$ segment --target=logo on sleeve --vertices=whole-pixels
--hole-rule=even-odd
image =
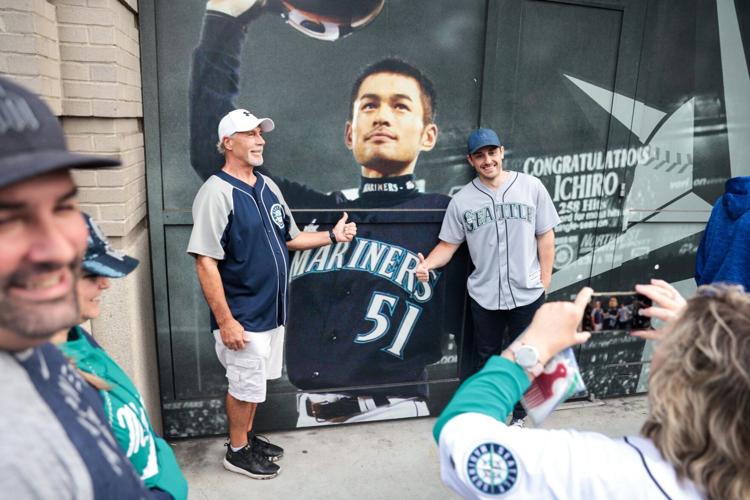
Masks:
[[[284,212],[282,206],[278,202],[270,207],[270,215],[272,220],[280,229],[284,229]]]
[[[502,495],[511,489],[518,479],[518,469],[516,460],[511,452],[497,443],[485,443],[476,447],[469,456],[467,467],[468,478],[474,487],[482,493],[488,495]]]

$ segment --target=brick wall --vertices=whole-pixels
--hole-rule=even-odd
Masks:
[[[38,93],[60,118],[72,151],[120,157],[123,166],[115,168],[72,172],[80,191],[79,199],[83,210],[91,214],[116,247],[141,260],[138,270],[126,278],[114,281],[104,298],[101,318],[92,322],[92,333],[133,379],[141,391],[155,425],[160,428],[159,394],[156,367],[155,342],[146,214],[146,193],[137,0],[0,0],[0,72]]]
[[[102,229],[108,236],[123,237],[128,235],[146,216],[146,189],[143,135],[140,118],[105,119],[101,118],[66,117],[63,126],[71,148],[81,152],[102,153],[119,157],[124,164],[118,168],[95,171],[88,170],[74,171],[74,177],[79,188],[79,199],[82,208],[99,222]]]
[[[55,7],[49,2],[42,0],[0,0],[0,73],[13,76],[15,80],[44,97],[55,113],[61,113],[60,51],[56,21]]]

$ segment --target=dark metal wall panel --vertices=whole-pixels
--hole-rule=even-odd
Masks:
[[[615,87],[623,26],[623,10],[617,9],[528,0],[521,2],[500,2],[494,24],[504,27],[496,30],[497,43],[493,54],[487,56],[497,62],[493,73],[485,75],[486,83],[482,122],[496,127],[504,132],[504,138],[515,160],[545,154],[592,149],[605,150],[609,140],[610,119],[605,117],[592,123],[587,115],[580,112],[581,101],[565,74],[591,81],[598,81],[610,88]],[[587,107],[595,103],[582,102]]]
[[[153,0],[146,0],[139,3],[139,32],[141,56],[144,131],[148,205],[149,235],[151,250],[154,306],[159,374],[160,395],[163,402],[171,401],[175,398],[174,391],[171,340],[168,309],[168,291],[166,273],[163,228],[164,220],[162,208],[161,143],[159,132],[161,128],[158,103],[160,99],[159,80],[159,60],[157,55],[156,38],[155,6]]]
[[[192,399],[215,396],[225,390],[226,382],[223,370],[216,357],[213,337],[209,327],[209,310],[201,291],[194,268],[194,259],[185,252],[191,229],[189,225],[170,225],[165,227],[167,282],[170,298],[170,318],[173,366],[176,376],[174,381],[176,399]]]

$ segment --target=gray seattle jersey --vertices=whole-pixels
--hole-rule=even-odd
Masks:
[[[452,198],[444,218],[439,238],[447,243],[459,244],[466,240],[472,260],[476,268],[468,278],[468,290],[471,297],[484,308],[490,310],[508,310],[534,302],[544,291],[541,279],[536,237],[554,228],[560,221],[551,198],[542,183],[535,177],[517,172],[510,172],[508,178],[495,193],[477,178],[466,185]]]

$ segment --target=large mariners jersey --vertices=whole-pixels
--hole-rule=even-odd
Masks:
[[[12,354],[0,351],[0,483],[3,489],[2,498],[73,500],[100,499],[105,500],[147,498],[151,496],[123,454],[113,436],[102,412],[102,402],[95,391],[78,375],[77,371],[53,345],[45,344],[39,347]]]
[[[462,188],[451,200],[439,236],[445,242],[457,244],[467,241],[472,260],[476,268],[468,279],[468,290],[471,297],[486,310],[507,310],[533,303],[544,292],[538,257],[536,237],[554,228],[560,220],[548,192],[536,177],[517,172],[508,172],[508,179],[495,192],[476,178]]]
[[[256,183],[253,187],[221,170],[206,181],[196,195],[192,209],[194,223],[187,251],[192,254],[208,256],[219,261],[218,267],[227,302],[233,316],[248,331],[266,331],[286,324],[289,256],[286,242],[300,233],[279,189],[273,181],[256,172]],[[211,327],[214,331],[218,326],[212,312]]]
[[[692,482],[678,479],[674,467],[663,459],[651,441],[640,437],[613,439],[597,433],[560,430],[525,429],[506,425],[499,419],[505,416],[529,385],[528,377],[519,366],[501,357],[493,357],[484,370],[463,385],[438,421],[441,473],[442,481],[465,498],[498,499],[610,499],[615,500],[654,499],[698,499],[703,498]]]
[[[328,201],[329,205],[339,208],[380,207],[385,211],[358,213],[358,235],[353,241],[295,253],[291,266],[291,294],[290,317],[286,335],[287,370],[290,381],[299,388],[309,390],[366,385],[417,382],[423,379],[425,365],[438,361],[442,355],[441,341],[448,309],[460,310],[463,302],[462,289],[453,304],[446,304],[446,285],[438,274],[428,283],[420,283],[413,274],[418,262],[417,252],[425,252],[436,244],[439,225],[449,200],[446,195],[417,193],[411,175],[374,181],[363,179],[359,199],[352,201]],[[418,395],[424,388],[417,386],[388,388],[388,396]],[[316,203],[327,203],[321,197]]]

